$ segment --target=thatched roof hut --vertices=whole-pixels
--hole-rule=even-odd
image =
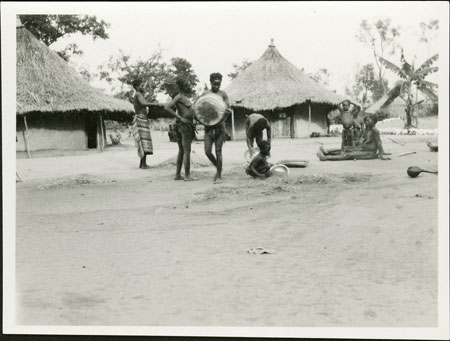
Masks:
[[[326,133],[329,123],[326,115],[330,111],[345,98],[325,88],[284,58],[276,48],[272,40],[262,57],[240,73],[234,81],[225,89],[230,99],[230,103],[236,113],[232,125],[232,129],[236,138],[244,138],[243,126],[246,115],[256,111],[266,116],[272,124],[274,137],[302,137],[309,136],[314,132]]]
[[[30,157],[30,150],[71,149],[103,148],[106,144],[106,136],[104,124],[104,119],[123,121],[130,121],[134,112],[132,104],[128,102],[105,95],[100,90],[93,87],[86,81],[65,61],[57,54],[33,36],[17,19],[16,38],[16,103],[18,151],[27,151]]]
[[[35,113],[76,112],[86,111],[92,114],[100,111],[105,119],[122,119],[127,116],[131,116],[134,111],[131,103],[108,96],[92,86],[85,80],[56,53],[39,41],[23,26],[18,26],[16,33],[17,43],[16,50],[17,54],[16,107],[17,114]]]
[[[264,53],[260,58],[241,73],[237,77],[225,90],[230,98],[232,106],[248,108],[256,111],[263,110],[272,110],[278,108],[284,108],[310,101],[316,103],[337,104],[343,100],[344,98],[322,86],[291,63],[281,55],[274,45],[273,40]]]

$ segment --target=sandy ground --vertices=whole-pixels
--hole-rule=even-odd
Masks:
[[[167,135],[154,134],[156,155],[148,158],[152,169],[139,171],[136,152],[131,141],[124,141],[124,145],[107,149],[104,153],[85,152],[78,155],[17,160],[17,170],[24,182],[17,184],[16,268],[18,324],[42,325],[265,326],[430,327],[437,326],[437,176],[423,173],[413,180],[406,175],[406,168],[411,165],[437,169],[437,154],[429,151],[425,143],[438,137],[414,136],[382,136],[386,151],[393,153],[391,161],[372,160],[366,161],[321,162],[314,156],[320,144],[338,147],[340,138],[280,139],[273,142],[272,161],[283,159],[306,159],[311,161],[307,168],[292,169],[289,178],[276,177],[266,180],[250,179],[244,172],[245,141],[227,142],[224,147],[224,184],[212,184],[213,169],[203,155],[203,142],[193,144],[194,173],[200,180],[188,183],[173,181],[174,168],[156,166],[176,154],[177,145],[168,142]],[[267,248],[273,254],[249,254],[247,250],[258,247]],[[417,153],[401,157],[396,155],[408,151]]]

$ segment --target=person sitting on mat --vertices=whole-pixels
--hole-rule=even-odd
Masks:
[[[359,115],[360,111],[358,110],[354,110],[353,113],[353,126],[354,136],[355,146],[360,146],[363,141],[363,137],[365,129],[365,126],[363,118]]]
[[[376,120],[367,115],[364,119],[366,130],[364,131],[362,143],[352,151],[337,149],[326,149],[321,146],[317,155],[320,161],[326,161],[359,160],[375,159],[379,157],[383,160],[390,160],[390,158],[385,158],[384,155],[390,155],[384,152],[379,131],[375,126]]]
[[[250,155],[250,159],[255,153],[253,146],[256,138],[256,145],[259,145],[263,139],[263,130],[266,130],[267,138],[267,142],[271,145],[271,127],[269,121],[262,115],[257,113],[253,113],[247,117],[245,124],[246,139],[248,148]]]
[[[259,143],[258,147],[260,148],[260,152],[254,156],[246,170],[247,174],[255,178],[269,178],[272,174],[270,169],[273,165],[267,162],[267,160],[270,156],[270,151],[271,147],[268,141],[263,140]]]

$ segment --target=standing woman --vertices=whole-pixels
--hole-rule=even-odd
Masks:
[[[151,103],[147,102],[144,96],[144,92],[145,84],[140,80],[135,80],[132,84],[134,89],[136,92],[133,99],[133,103],[136,114],[133,120],[133,133],[138,151],[138,155],[140,159],[140,164],[138,168],[145,169],[151,168],[146,163],[146,155],[153,155],[153,148],[147,108]]]

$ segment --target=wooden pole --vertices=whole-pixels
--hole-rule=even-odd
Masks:
[[[231,109],[231,113],[232,127],[232,139],[234,142],[235,138],[235,122],[234,111],[235,110]]]
[[[99,141],[100,147],[100,149],[103,153],[104,149],[104,133],[102,117],[101,113],[100,112],[99,116],[100,134]]]
[[[26,117],[26,115],[24,115],[24,123],[25,127],[24,136],[25,145],[28,156],[28,158],[31,158],[30,149],[29,151],[28,134],[28,127]]]
[[[311,133],[311,103],[309,100],[308,105],[308,134],[310,137]]]

